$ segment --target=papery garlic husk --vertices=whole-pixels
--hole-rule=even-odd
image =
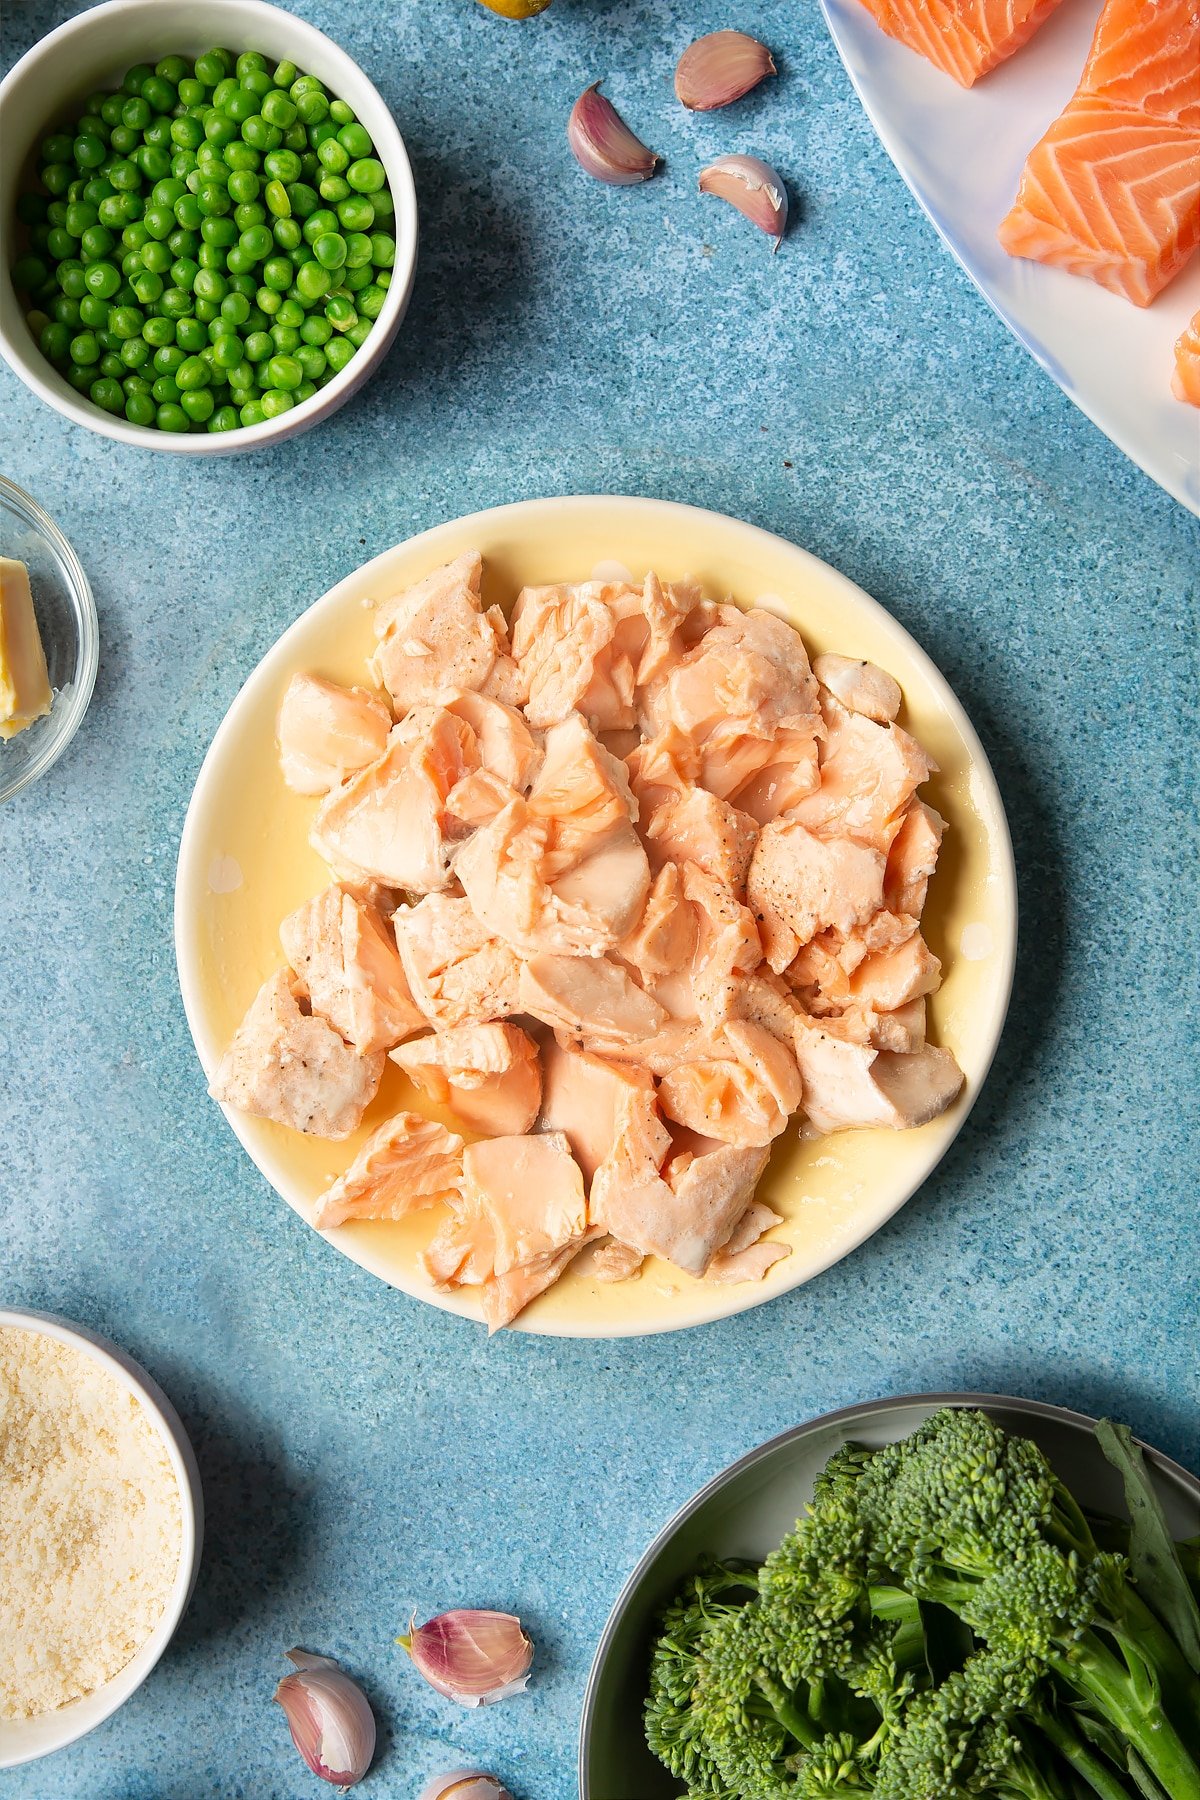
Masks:
[[[285,1653],[297,1671],[281,1679],[274,1696],[285,1712],[295,1747],[312,1773],[333,1785],[346,1789],[361,1780],[370,1766],[376,1746],[376,1722],[362,1689],[331,1659],[295,1649]]]
[[[584,172],[609,185],[632,185],[650,178],[661,159],[636,137],[605,96],[601,95],[599,81],[588,87],[576,102],[568,119],[567,134],[570,147]]]
[[[408,1652],[421,1675],[442,1695],[470,1708],[493,1703],[525,1690],[534,1653],[533,1644],[516,1617],[492,1611],[454,1610],[438,1616],[422,1626],[410,1625],[409,1633],[397,1640]]]
[[[748,93],[767,76],[777,72],[770,50],[757,39],[736,30],[721,30],[699,38],[680,56],[675,75],[675,92],[681,103],[691,110],[707,111],[725,107]]]
[[[773,249],[777,250],[786,226],[788,203],[786,189],[780,177],[768,164],[755,157],[735,154],[721,157],[704,169],[699,178],[700,191],[726,200],[774,240]]]
[[[495,1777],[476,1772],[463,1770],[432,1778],[419,1797],[419,1800],[512,1800],[511,1794]]]

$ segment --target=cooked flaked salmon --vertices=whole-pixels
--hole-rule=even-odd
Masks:
[[[313,1222],[321,1230],[329,1229],[353,1219],[398,1220],[411,1212],[457,1200],[461,1183],[463,1140],[440,1124],[411,1112],[400,1112],[373,1133],[343,1176],[320,1197]]]
[[[378,910],[341,886],[334,884],[290,914],[279,927],[283,949],[313,1012],[327,1019],[349,1043],[364,1054],[390,1049],[412,1033],[424,1029],[427,1022],[412,997],[395,942]]]
[[[281,768],[286,784],[295,792],[307,795],[324,794],[383,754],[392,722],[390,710],[378,696],[361,687],[345,688],[315,676],[299,673],[290,677],[278,713],[277,734]]]
[[[474,765],[475,736],[465,721],[442,707],[417,707],[392,731],[384,756],[357,773],[319,806],[309,835],[313,847],[337,873],[377,879],[395,887],[422,894],[442,890],[450,884],[450,857],[458,838],[447,809],[448,795]]]
[[[1058,5],[1061,0],[861,0],[885,32],[927,58],[935,66],[967,88],[1022,47]]]
[[[491,1136],[512,1136],[530,1131],[540,1107],[542,1080],[536,1045],[524,1031],[512,1025],[493,1022],[462,1027],[410,1040],[392,1053],[392,1059],[435,1104],[447,1106],[472,1129]]]
[[[481,691],[511,705],[521,703],[525,691],[510,655],[504,618],[495,608],[484,611],[481,598],[482,559],[478,552],[466,552],[378,608],[375,619],[376,651],[371,663],[373,677],[390,693],[398,714],[461,690]]]
[[[216,1070],[209,1091],[215,1099],[240,1110],[316,1136],[333,1139],[348,1137],[357,1127],[381,1082],[385,1059],[381,1051],[364,1054],[347,1045],[328,1022],[303,1010],[301,986],[289,969],[282,969],[263,983]]]
[[[466,898],[434,894],[413,905],[399,908],[392,919],[404,971],[415,1002],[430,1023],[440,1030],[505,1018],[519,1011],[518,988],[519,963],[512,950],[482,924]]]
[[[372,673],[390,695],[397,722],[377,694],[297,676],[280,711],[281,762],[291,784],[320,795],[310,837],[338,880],[283,922],[281,937],[292,965],[259,994],[213,1085],[222,1098],[308,1130],[351,1131],[378,1085],[385,1048],[428,1101],[483,1137],[473,1144],[410,1111],[384,1125],[319,1204],[318,1222],[391,1217],[444,1201],[449,1210],[423,1255],[435,1284],[476,1289],[491,1329],[510,1321],[588,1245],[587,1280],[629,1280],[651,1254],[713,1281],[759,1281],[789,1250],[765,1236],[780,1220],[753,1196],[773,1142],[797,1113],[819,1130],[920,1124],[951,1103],[962,1078],[951,1054],[927,1043],[927,1002],[942,974],[919,926],[945,823],[916,793],[935,765],[897,721],[901,692],[877,665],[825,652],[811,667],[800,634],[768,610],[713,603],[691,582],[600,580],[523,589],[514,611],[511,652],[503,615],[482,605],[482,558],[468,552],[378,609]]]

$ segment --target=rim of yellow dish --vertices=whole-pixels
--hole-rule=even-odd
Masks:
[[[653,1258],[633,1282],[604,1285],[588,1273],[585,1259],[521,1315],[513,1328],[540,1335],[597,1338],[650,1334],[700,1325],[747,1310],[800,1286],[861,1245],[901,1208],[945,1156],[977,1097],[1000,1039],[1012,986],[1017,934],[1016,881],[1010,837],[996,780],[968,716],[930,657],[881,605],[813,554],[751,524],[680,503],[624,496],[580,496],[521,501],[446,522],[400,543],[358,568],[309,607],[264,656],[234,699],[203,761],[184,823],[176,878],[175,943],[182,998],[201,1064],[208,1078],[262,980],[284,962],[276,933],[281,918],[331,879],[306,841],[314,803],[284,789],[273,744],[279,696],[290,674],[307,668],[336,680],[363,680],[373,605],[469,547],[484,553],[484,601],[510,605],[521,585],[627,570],[638,580],[651,565],[668,580],[691,575],[712,595],[770,607],[798,627],[811,655],[829,649],[879,662],[898,679],[906,697],[900,717],[942,766],[923,791],[950,827],[923,923],[943,966],[943,987],[930,1003],[930,1038],[953,1049],[967,1075],[963,1092],[947,1114],[914,1132],[864,1131],[802,1138],[794,1125],[778,1141],[758,1192],[785,1218],[771,1235],[792,1249],[759,1283],[721,1285],[696,1280]],[[322,1189],[346,1167],[370,1131],[413,1097],[391,1064],[379,1094],[354,1137],[334,1144],[222,1108],[235,1134],[269,1185],[308,1222]],[[481,1318],[477,1294],[436,1290],[418,1261],[440,1215],[425,1211],[397,1223],[357,1221],[322,1234],[337,1249],[396,1288],[454,1314]]]

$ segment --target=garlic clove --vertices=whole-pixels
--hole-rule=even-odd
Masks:
[[[297,1671],[280,1680],[273,1699],[284,1709],[294,1744],[311,1772],[333,1785],[346,1789],[359,1781],[369,1768],[376,1746],[376,1723],[368,1701],[359,1686],[331,1659],[295,1649],[286,1653]]]
[[[700,37],[687,48],[679,59],[675,77],[675,92],[681,103],[690,110],[705,111],[721,108],[744,96],[768,76],[776,73],[776,66],[768,48],[750,35],[734,30],[722,30]]]
[[[610,185],[632,185],[650,178],[661,159],[640,142],[604,95],[600,94],[598,82],[588,87],[575,103],[568,121],[567,134],[571,150],[586,173]]]
[[[495,1777],[476,1772],[461,1770],[432,1778],[420,1795],[418,1800],[512,1800],[511,1794]]]
[[[408,1652],[419,1673],[442,1695],[468,1707],[492,1704],[526,1689],[534,1652],[533,1644],[516,1617],[496,1612],[464,1610],[445,1612],[422,1626],[410,1625],[410,1632],[396,1641]]]
[[[774,240],[773,249],[777,250],[786,226],[788,207],[786,188],[777,173],[761,159],[744,155],[728,155],[718,159],[703,170],[699,178],[699,191],[725,199]]]

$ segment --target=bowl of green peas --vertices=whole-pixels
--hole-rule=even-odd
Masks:
[[[259,449],[311,427],[341,406],[375,371],[396,335],[412,290],[418,238],[415,190],[404,143],[383,98],[351,58],[315,28],[262,0],[108,0],[59,27],[31,49],[0,83],[6,154],[0,161],[0,211],[5,249],[0,274],[0,351],[38,397],[77,425],[140,448],[211,456]]]

